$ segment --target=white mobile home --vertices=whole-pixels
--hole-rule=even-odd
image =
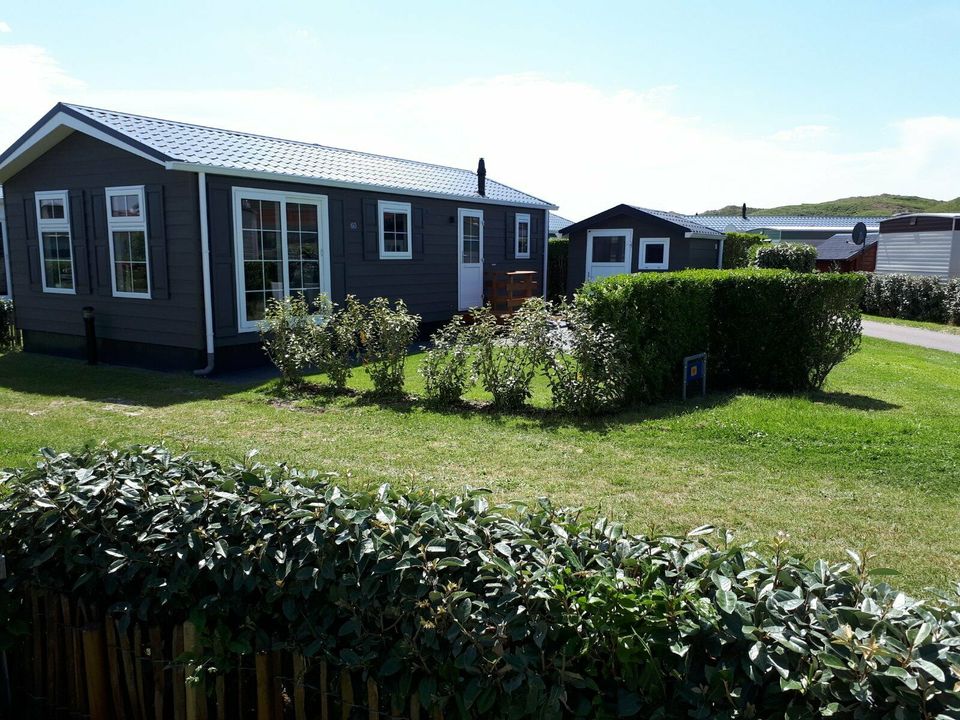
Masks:
[[[897,273],[935,276],[945,279],[960,277],[960,213],[901,214],[880,223],[876,268],[876,272],[887,274]]]

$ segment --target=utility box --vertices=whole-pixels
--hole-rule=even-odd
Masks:
[[[706,393],[707,358],[705,352],[693,355],[683,358],[683,399],[687,400],[691,388],[695,391],[699,388],[699,393],[702,398]]]

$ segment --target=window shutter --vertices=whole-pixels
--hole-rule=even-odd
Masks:
[[[420,207],[413,207],[412,212],[413,215],[412,254],[413,259],[423,259],[424,253],[424,210]]]
[[[329,228],[329,236],[328,240],[330,256],[330,260],[343,260],[345,249],[345,243],[349,230],[344,218],[343,201],[338,198],[329,199],[329,220],[328,224]]]
[[[73,263],[73,270],[77,294],[87,294],[91,292],[89,256],[87,250],[87,237],[85,219],[84,196],[83,191],[69,191],[70,228],[72,237]]]
[[[24,218],[24,237],[26,249],[28,270],[30,287],[37,290],[41,289],[41,268],[39,252],[39,240],[36,217],[36,205],[33,195],[23,198]]]
[[[236,209],[233,205],[232,191],[208,179],[207,190],[208,212],[208,228],[211,258],[211,285],[215,336],[218,338],[238,335],[238,292],[235,259],[237,251],[234,224]],[[197,218],[196,290],[198,302],[202,304],[202,260],[199,239],[199,212]]]
[[[112,295],[112,285],[109,243],[106,214],[105,192],[96,192],[91,195],[91,208],[93,233],[92,242],[94,249],[94,254],[96,289],[98,295],[107,296]]]
[[[148,239],[150,266],[151,298],[156,299],[169,299],[169,283],[167,257],[164,198],[162,185],[149,185],[145,187]]]
[[[504,257],[508,259],[515,259],[516,254],[515,235],[515,214],[507,212],[505,215],[505,233],[506,241]]]
[[[535,257],[540,255],[543,239],[543,227],[542,223],[543,217],[543,213],[530,212],[531,220],[529,234],[529,246],[531,258]]]
[[[364,199],[362,203],[363,221],[363,256],[365,260],[375,260],[379,258],[377,204],[376,200],[370,199]]]

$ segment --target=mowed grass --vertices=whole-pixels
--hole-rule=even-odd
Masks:
[[[583,506],[626,521],[634,531],[682,532],[704,523],[733,529],[740,540],[767,540],[780,530],[788,532],[797,553],[840,560],[846,548],[866,549],[879,555],[874,564],[900,570],[899,585],[921,594],[926,587],[946,588],[960,577],[960,356],[864,337],[862,350],[834,371],[822,392],[798,397],[711,393],[705,401],[667,404],[625,412],[603,420],[583,422],[538,411],[518,416],[465,409],[432,411],[415,402],[382,405],[358,396],[285,403],[273,400],[263,384],[238,385],[186,376],[121,369],[18,353],[0,356],[0,467],[33,464],[40,446],[70,451],[89,443],[159,443],[223,460],[240,459],[254,447],[261,459],[338,473],[344,484],[369,486],[387,481],[401,488],[431,488],[452,493],[471,485],[490,488],[498,500],[530,500],[547,495],[558,503]],[[411,392],[422,388],[415,355],[407,365]],[[540,383],[533,403],[543,409],[549,404],[548,389]],[[354,388],[368,388],[364,371],[354,370]]]
[[[931,322],[910,320],[898,318],[891,318],[864,314],[863,318],[869,320],[882,323],[894,325],[900,325],[910,327],[926,329],[952,334],[960,335],[960,326],[954,325]]]

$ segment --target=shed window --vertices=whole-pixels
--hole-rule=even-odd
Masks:
[[[518,258],[530,258],[530,233],[531,223],[529,214],[517,214],[515,218],[515,256]]]
[[[239,327],[241,331],[256,330],[258,322],[264,318],[269,299],[301,294],[310,303],[316,302],[329,287],[329,276],[324,249],[326,241],[326,197],[237,188],[234,192],[235,226],[237,257]]]
[[[411,226],[411,219],[412,213],[411,204],[387,201],[378,201],[379,227],[379,258],[384,259],[412,259]]]
[[[49,191],[36,193],[36,199],[42,286],[44,292],[75,294],[71,232],[69,222],[69,203],[66,191]]]
[[[143,186],[109,188],[105,189],[108,211],[108,227],[112,272],[113,295],[117,297],[140,298],[150,298],[150,281],[146,211]]]
[[[669,238],[655,238],[641,240],[639,263],[639,269],[644,270],[664,270],[668,269],[669,263]]]
[[[625,259],[626,236],[622,235],[599,235],[594,233],[592,238],[593,242],[592,247],[592,263],[623,263]]]

